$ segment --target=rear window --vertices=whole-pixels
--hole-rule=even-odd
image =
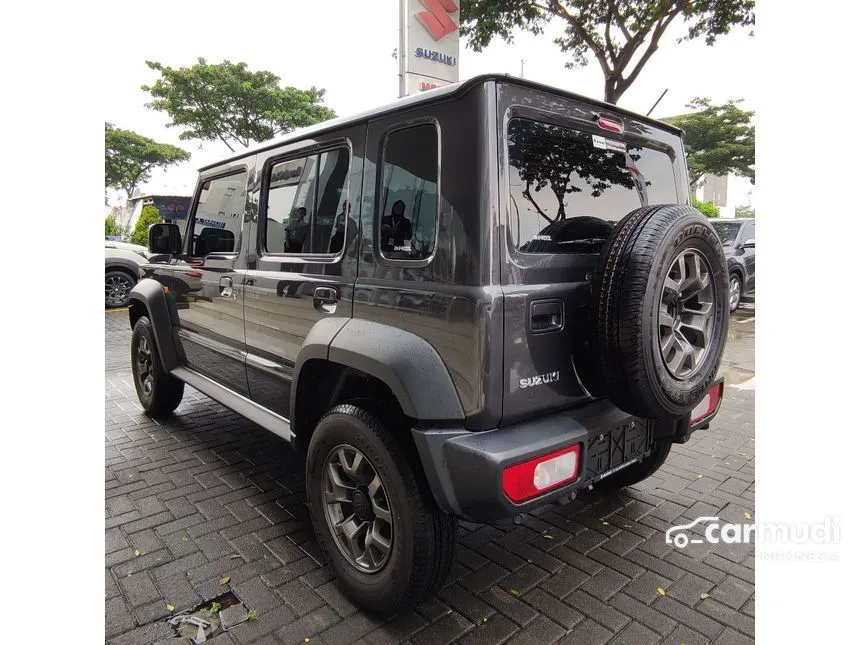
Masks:
[[[509,226],[511,240],[519,251],[529,253],[597,253],[616,222],[629,212],[643,205],[679,202],[671,157],[664,152],[649,148],[632,146],[609,136],[599,136],[551,124],[515,117],[509,123],[507,140],[510,193]]]

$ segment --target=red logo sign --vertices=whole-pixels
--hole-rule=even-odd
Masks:
[[[453,0],[420,0],[421,4],[428,10],[417,13],[416,16],[437,42],[446,35],[457,30],[458,26],[451,18],[448,14],[458,12],[458,7]]]

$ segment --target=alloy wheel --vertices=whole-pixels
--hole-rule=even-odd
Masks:
[[[105,279],[105,299],[107,304],[113,306],[122,306],[127,302],[129,293],[133,286],[128,278],[116,275],[111,275]]]
[[[730,280],[729,288],[730,306],[730,310],[734,311],[739,306],[740,300],[740,282],[736,276],[732,276]]]
[[[664,280],[659,310],[659,344],[663,361],[670,374],[675,378],[681,380],[689,378],[699,370],[710,346],[713,334],[714,292],[711,267],[704,255],[693,249],[684,249],[675,257]]]
[[[352,566],[364,573],[374,573],[382,569],[388,561],[391,552],[394,530],[391,508],[385,488],[376,470],[364,454],[352,446],[341,444],[331,449],[324,463],[322,493],[326,519],[330,531],[341,553]]]
[[[146,396],[151,396],[154,385],[154,378],[153,359],[152,352],[147,339],[145,336],[141,336],[138,341],[136,363],[137,373],[141,388]]]

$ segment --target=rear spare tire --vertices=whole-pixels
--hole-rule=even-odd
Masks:
[[[660,205],[640,208],[630,213],[618,223],[605,244],[592,280],[591,338],[599,385],[615,405],[633,415],[648,418],[676,418],[688,414],[702,398],[716,376],[725,344],[729,323],[728,276],[725,259],[718,236],[705,217],[694,208],[683,205]]]

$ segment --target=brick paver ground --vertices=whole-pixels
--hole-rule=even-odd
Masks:
[[[700,516],[717,515],[725,521],[742,521],[754,512],[754,320],[750,310],[734,315],[724,362],[728,394],[716,422],[673,451],[664,467],[653,477],[620,493],[545,508],[527,516],[522,525],[506,528],[461,523],[454,566],[443,590],[428,603],[386,622],[353,606],[340,592],[329,567],[323,566],[304,505],[302,462],[283,441],[189,388],[174,419],[158,423],[141,414],[131,380],[128,315],[106,312],[105,450],[105,588],[106,640],[111,643],[152,643],[171,636],[168,604],[182,611],[230,590],[259,616],[207,642],[218,645],[256,643],[332,645],[432,644],[561,643],[568,644],[751,643],[754,636],[754,545],[691,545],[682,550],[664,544],[664,530]]]

